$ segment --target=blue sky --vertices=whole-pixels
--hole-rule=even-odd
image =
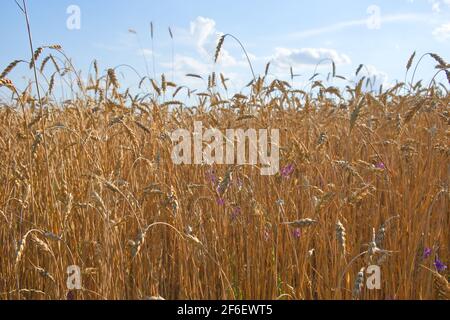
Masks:
[[[240,90],[252,77],[240,48],[230,39],[226,40],[218,65],[212,65],[215,44],[220,34],[230,33],[239,38],[247,49],[256,72],[262,74],[266,63],[271,61],[270,76],[289,79],[289,67],[293,67],[294,73],[303,75],[295,80],[299,86],[313,74],[314,65],[323,58],[331,58],[337,63],[337,74],[352,78],[359,63],[367,64],[367,72],[378,77],[380,83],[391,84],[396,80],[403,81],[406,61],[415,49],[418,53],[435,52],[450,62],[450,0],[362,0],[272,1],[266,0],[226,1],[185,1],[177,0],[155,1],[133,0],[124,1],[112,0],[27,0],[35,45],[61,44],[68,56],[72,58],[76,67],[86,73],[92,60],[97,59],[102,69],[126,63],[137,69],[141,75],[147,75],[146,60],[148,65],[149,75],[153,76],[153,57],[157,76],[162,73],[179,84],[184,84],[195,87],[203,85],[200,80],[185,77],[185,73],[196,73],[204,76],[214,70],[224,73],[233,89]],[[2,46],[0,53],[0,70],[15,59],[29,59],[26,30],[23,17],[12,0],[1,0],[0,25]],[[71,30],[67,29],[67,20],[74,16],[66,11],[71,4],[80,8],[80,29]],[[120,74],[121,82],[128,86],[136,86],[139,81],[136,75],[122,68]],[[417,78],[430,79],[434,71],[432,62],[424,62],[418,72]],[[14,71],[9,77],[20,84],[24,77],[31,77],[30,71],[24,66]],[[154,45],[153,52],[150,39],[150,20],[154,25]],[[325,75],[330,71],[330,66],[325,63],[318,71]],[[168,30],[170,25],[175,39],[172,43]],[[129,29],[137,30],[137,35],[130,33]]]

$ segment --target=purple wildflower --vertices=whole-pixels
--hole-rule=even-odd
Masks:
[[[231,218],[233,221],[237,219],[237,218],[240,214],[241,212],[241,208],[239,207],[235,207],[232,212],[231,214]]]
[[[436,257],[435,260],[434,265],[439,273],[440,272],[441,272],[445,270],[446,268],[447,270],[447,266],[441,261]]]
[[[225,204],[225,200],[223,198],[219,198],[217,199],[217,203],[219,206],[223,206]]]
[[[423,259],[427,259],[431,254],[432,253],[432,249],[427,247],[427,248],[424,249],[423,255]]]
[[[385,170],[386,168],[384,163],[383,162],[380,162],[376,163],[375,167],[378,169]]]
[[[66,296],[66,299],[69,300],[75,300],[75,296],[74,291],[70,290],[69,290]]]
[[[301,236],[301,232],[300,228],[297,228],[293,230],[293,235],[295,239],[299,239]]]
[[[293,172],[295,168],[293,164],[289,164],[281,169],[280,173],[283,178],[289,178],[290,176]]]

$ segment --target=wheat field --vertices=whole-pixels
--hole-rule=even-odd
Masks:
[[[95,62],[87,80],[82,79],[59,44],[36,49],[30,62],[14,61],[0,75],[0,84],[12,99],[0,107],[0,299],[449,299],[447,264],[450,250],[449,179],[449,97],[446,85],[432,81],[429,86],[409,79],[418,59],[414,54],[406,64],[407,81],[386,89],[367,90],[371,83],[365,76],[343,88],[330,86],[326,80],[311,79],[308,89],[301,90],[282,80],[268,80],[269,66],[248,85],[248,93],[229,94],[225,75],[213,73],[208,78],[203,92],[195,92],[167,80],[163,74],[159,79],[142,78],[139,87],[150,89],[148,94],[132,95],[130,89],[122,87],[113,67],[103,74]],[[276,128],[280,130],[280,172],[273,176],[261,176],[257,165],[174,165],[171,156],[173,145],[169,134],[180,127],[192,130],[194,121],[202,121],[204,128]],[[21,63],[27,63],[40,80],[37,90],[31,85],[21,92],[7,76]],[[377,265],[381,271],[381,288],[372,291],[365,285],[367,267]],[[74,265],[81,267],[82,289],[73,290],[67,288],[67,268]],[[54,97],[55,82],[69,83],[74,97],[59,103]],[[421,58],[436,61],[436,72],[444,73],[450,82],[449,65],[438,54],[426,54]],[[217,61],[226,36],[219,40],[216,52]],[[187,94],[195,104],[187,105],[180,97]],[[333,62],[331,77],[338,78]]]

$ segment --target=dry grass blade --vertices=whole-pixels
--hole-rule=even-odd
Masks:
[[[191,77],[201,79],[203,79],[203,77],[197,74],[194,74],[190,73],[185,75],[187,76],[185,77]]]
[[[283,224],[289,225],[290,226],[296,228],[308,227],[314,225],[318,223],[318,221],[310,218],[304,218],[306,219],[302,219],[290,222],[284,222]]]

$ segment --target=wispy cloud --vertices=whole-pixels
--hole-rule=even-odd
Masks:
[[[443,42],[450,40],[450,23],[446,23],[448,24],[443,24],[438,27],[434,29],[432,33],[436,40]]]
[[[351,59],[345,54],[340,53],[333,49],[321,48],[304,48],[296,49],[280,48],[276,48],[275,53],[272,59],[275,65],[281,68],[297,67],[310,66],[314,66],[324,59],[330,59],[334,61],[337,65],[347,64],[351,64]]]
[[[367,26],[369,19],[358,19],[356,20],[352,20],[344,21],[333,24],[323,27],[310,29],[298,32],[291,33],[287,36],[293,39],[300,39],[307,38],[324,34],[336,32],[349,28]],[[381,24],[393,23],[402,22],[429,22],[431,18],[427,15],[423,14],[408,13],[406,14],[384,15],[380,15],[380,20]]]

